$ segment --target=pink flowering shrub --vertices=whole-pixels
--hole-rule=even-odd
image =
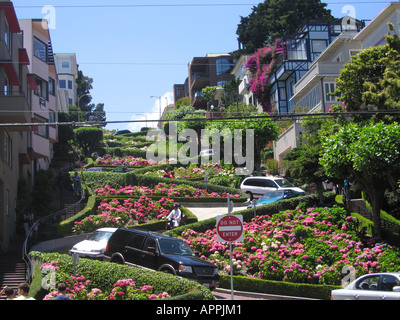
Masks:
[[[232,252],[233,260],[233,273],[264,279],[302,283],[325,284],[339,285],[346,274],[341,274],[345,266],[353,266],[357,277],[367,273],[398,271],[398,261],[400,254],[398,249],[382,243],[365,244],[356,236],[356,222],[354,217],[346,217],[346,213],[343,209],[337,208],[328,209],[322,208],[312,208],[304,212],[299,208],[291,211],[287,211],[271,216],[260,216],[250,222],[244,224],[244,242],[235,244]],[[187,230],[182,233],[183,239],[196,251],[216,264],[222,273],[230,271],[228,244],[217,242],[216,230],[212,229],[202,233],[198,233],[192,230]]]
[[[138,199],[134,199],[130,198],[122,200],[114,199],[103,199],[97,209],[97,215],[92,215],[80,221],[75,221],[73,231],[78,232],[85,232],[94,230],[103,227],[125,227],[123,226],[143,223],[161,219],[167,216],[172,208],[174,200],[164,197],[159,200],[153,200],[146,196],[142,196]]]
[[[98,157],[95,161],[95,165],[102,165],[123,166],[141,166],[139,167],[149,166],[156,163],[153,163],[147,160],[142,158],[138,158],[131,156],[127,156],[120,158],[116,157],[112,159],[112,156],[107,154],[102,157]]]
[[[118,189],[110,187],[109,185],[102,187],[97,187],[94,191],[94,195],[100,196],[121,195],[127,195],[132,197],[145,195],[150,197],[153,196],[163,196],[171,198],[176,197],[210,197],[227,198],[227,193],[219,194],[215,192],[210,193],[203,189],[199,189],[191,186],[165,183],[159,183],[155,188],[151,188],[144,186],[133,186],[119,187]],[[240,197],[239,193],[234,195],[231,195],[231,197],[238,198]]]
[[[101,290],[92,286],[92,282],[81,275],[68,275],[61,267],[64,263],[64,261],[52,261],[51,263],[43,264],[40,269],[44,270],[50,267],[58,267],[53,275],[57,283],[61,282],[66,284],[66,292],[65,294],[74,300],[150,300],[167,298],[170,296],[166,291],[158,294],[153,293],[153,289],[151,285],[146,285],[136,288],[136,286],[132,279],[122,279],[117,281],[112,288],[110,292],[104,292]],[[60,293],[54,289],[50,289],[50,292],[45,296],[43,300],[52,300]],[[52,288],[55,288],[54,283]]]
[[[109,296],[109,300],[150,300],[168,298],[169,294],[165,292],[156,295],[152,293],[152,286],[148,285],[142,286],[139,288],[137,288],[132,279],[124,279],[118,281],[114,286]]]
[[[257,99],[263,107],[264,112],[269,112],[272,110],[271,97],[271,88],[270,79],[272,74],[275,69],[276,63],[277,49],[276,44],[272,46],[264,47],[257,50],[255,54],[250,57],[246,63],[245,67],[250,70],[252,76],[249,81],[250,87],[251,92],[255,95]]]

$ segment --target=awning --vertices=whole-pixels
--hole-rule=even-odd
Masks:
[[[29,85],[32,91],[33,90],[37,90],[37,87],[35,77],[33,74],[27,74],[27,78]]]
[[[0,66],[4,67],[7,75],[12,86],[20,86],[20,82],[17,74],[13,64],[11,61],[0,61]]]
[[[8,2],[10,3],[1,3],[0,5],[0,9],[6,10],[5,11],[10,27],[11,31],[14,33],[20,33],[21,31],[19,24],[18,19],[15,12],[14,7],[12,2]]]
[[[29,58],[27,52],[25,48],[19,48],[19,63],[23,65],[29,65],[30,63]]]

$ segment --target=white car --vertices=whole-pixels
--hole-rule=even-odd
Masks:
[[[102,228],[93,232],[87,239],[80,242],[74,245],[72,249],[69,252],[69,254],[77,254],[81,257],[86,258],[102,259],[109,239],[112,235],[118,228]]]
[[[331,290],[331,300],[400,300],[400,272],[394,272],[392,273],[382,273],[368,274],[360,277],[350,283],[349,285],[342,289]]]
[[[286,179],[281,177],[265,176],[255,176],[253,177],[249,177],[244,179],[240,186],[241,190],[248,194],[251,199],[258,198],[262,197],[265,193],[272,191],[281,190],[289,190],[296,194],[300,196],[305,195],[305,191],[295,186]]]
[[[214,155],[214,153],[213,149],[204,149],[206,150],[201,150],[200,152],[200,156],[210,156]]]

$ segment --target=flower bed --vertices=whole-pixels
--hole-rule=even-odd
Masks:
[[[79,275],[71,275],[63,269],[64,261],[58,260],[45,263],[39,268],[42,272],[51,273],[52,279],[56,283],[66,283],[66,292],[65,294],[74,300],[151,300],[168,298],[169,294],[165,292],[154,294],[152,286],[148,285],[137,287],[132,279],[122,279],[117,281],[110,292],[104,292],[100,289],[93,286],[91,280],[85,278],[85,276]],[[45,296],[43,300],[52,300],[60,294],[54,287],[54,283],[49,285],[49,293]]]
[[[103,199],[97,209],[98,214],[89,216],[80,221],[76,221],[72,231],[79,233],[91,231],[104,227],[121,227],[148,222],[161,219],[167,216],[172,208],[173,204],[173,200],[169,198],[164,197],[158,200],[153,200],[145,196],[141,196],[137,199],[128,198],[126,199]]]
[[[355,230],[355,219],[351,217],[346,217],[346,212],[342,209],[336,207],[331,209],[321,208],[303,210],[299,208],[273,215],[260,216],[248,223],[244,223],[244,243],[237,243],[232,251],[233,259],[233,273],[263,279],[303,283],[339,285],[346,274],[341,272],[348,266],[353,267],[357,277],[365,273],[398,271],[398,261],[400,254],[398,249],[385,244],[364,244],[357,236]],[[221,272],[230,272],[228,244],[216,242],[216,229],[210,229],[203,233],[198,233],[189,229],[180,234],[193,249],[216,264]]]
[[[159,183],[155,188],[151,188],[144,186],[130,186],[122,187],[122,186],[117,189],[113,188],[108,185],[104,187],[97,187],[94,191],[94,195],[99,196],[124,195],[133,197],[136,196],[140,196],[144,195],[149,196],[181,197],[187,198],[192,197],[197,198],[201,197],[220,198],[227,198],[227,193],[218,194],[217,192],[213,192],[209,193],[205,190],[186,185],[182,185],[165,183]],[[230,197],[236,198],[240,198],[240,194],[235,194]]]
[[[120,158],[118,157],[112,158],[112,156],[107,154],[102,157],[98,157],[94,162],[95,166],[103,165],[118,166],[137,166],[141,167],[148,166],[156,164],[155,162],[152,162],[142,158],[138,158],[131,156],[127,156]]]

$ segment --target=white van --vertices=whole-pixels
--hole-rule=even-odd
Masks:
[[[248,194],[251,199],[258,198],[262,197],[265,193],[269,191],[280,190],[286,190],[290,191],[295,195],[301,195],[299,196],[305,195],[305,191],[295,186],[286,179],[281,177],[265,176],[256,176],[252,177],[245,178],[241,184],[241,190]]]
[[[112,235],[118,228],[102,228],[93,232],[87,239],[80,242],[74,245],[72,249],[69,252],[69,254],[77,254],[81,257],[86,258],[102,259],[109,239]]]

